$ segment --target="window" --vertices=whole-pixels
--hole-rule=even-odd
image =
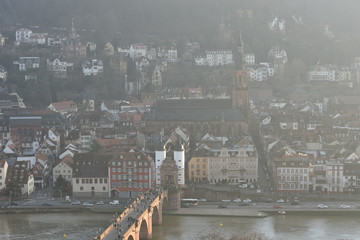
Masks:
[[[103,187],[104,192],[106,189],[106,187]]]
[[[98,179],[96,177],[94,180],[95,185],[96,184],[98,183]]]
[[[85,184],[85,179],[82,179],[81,183],[82,181],[82,184]]]
[[[107,179],[104,179],[104,183],[106,184],[107,183]]]
[[[79,179],[76,179],[76,184],[79,184]]]
[[[99,181],[100,185],[101,184],[103,183],[103,179],[100,178]]]
[[[96,189],[92,186],[91,189],[93,191]]]
[[[80,188],[81,192],[83,189],[82,185]]]

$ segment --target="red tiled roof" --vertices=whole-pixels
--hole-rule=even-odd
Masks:
[[[61,102],[55,102],[50,104],[58,111],[64,110],[72,108],[75,108],[76,106],[76,104],[72,101],[65,101]]]
[[[103,139],[99,138],[98,140],[97,138],[98,143],[102,146],[105,147],[121,145],[135,145],[136,141],[136,139]]]

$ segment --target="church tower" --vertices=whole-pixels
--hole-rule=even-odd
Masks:
[[[69,34],[69,38],[72,39],[77,38],[77,34],[74,23],[74,19],[72,19],[72,21],[71,30]]]
[[[235,54],[235,64],[236,70],[235,68],[234,84],[232,88],[232,107],[235,108],[240,109],[248,121],[250,112],[250,101],[249,90],[248,86],[247,73],[245,68],[244,53],[244,46],[241,34],[240,32],[237,44],[237,50]]]

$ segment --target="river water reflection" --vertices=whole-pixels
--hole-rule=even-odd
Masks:
[[[164,215],[162,226],[154,226],[153,231],[153,239],[158,240],[178,240],[182,239],[192,240],[199,239],[199,234],[204,233],[217,233],[223,236],[227,236],[243,234],[247,232],[256,231],[264,233],[268,237],[275,239],[308,240],[348,240],[360,239],[360,218],[352,216],[351,217],[341,216],[289,216],[291,215],[267,217],[263,219],[253,218],[205,217],[179,216],[170,216]],[[92,239],[98,232],[102,232],[110,223],[112,215],[107,214],[71,213],[62,213],[60,214],[30,214],[0,215],[0,239],[5,240],[31,239],[41,240],[64,239],[63,235],[66,234],[68,239],[79,240]]]

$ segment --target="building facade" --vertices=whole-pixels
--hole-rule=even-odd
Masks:
[[[137,197],[138,194],[149,190],[155,186],[154,182],[155,178],[154,173],[154,162],[152,158],[145,153],[141,152],[121,152],[114,155],[113,159],[109,162],[109,178],[110,184],[109,197],[130,198]]]

